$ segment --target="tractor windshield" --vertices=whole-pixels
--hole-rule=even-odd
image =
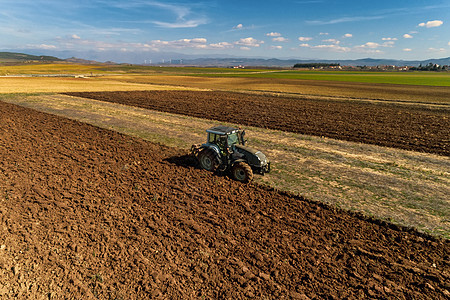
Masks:
[[[228,146],[232,146],[232,145],[240,143],[239,142],[239,141],[237,133],[233,133],[228,135]]]

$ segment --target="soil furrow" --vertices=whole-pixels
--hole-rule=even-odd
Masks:
[[[298,197],[254,184],[245,185],[198,169],[178,150],[63,118],[0,102],[0,296],[7,298],[96,298],[100,299],[195,298],[231,298],[235,299],[260,298],[280,299],[337,298],[389,298],[444,299],[449,297],[449,243],[386,223],[336,209]]]

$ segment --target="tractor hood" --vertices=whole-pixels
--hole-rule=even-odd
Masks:
[[[265,155],[260,151],[250,147],[236,144],[235,147],[237,152],[242,153],[246,158],[250,165],[256,167],[263,167],[267,165],[268,161]]]
[[[238,150],[240,152],[245,151],[250,153],[254,155],[256,155],[257,152],[261,152],[260,151],[250,147],[237,144],[235,146]]]

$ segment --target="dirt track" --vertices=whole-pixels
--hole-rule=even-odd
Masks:
[[[311,100],[299,98],[280,97],[224,92],[195,91],[137,91],[133,92],[69,93],[71,95],[136,106],[167,112],[236,123],[240,124],[326,137],[358,142],[445,155],[450,155],[450,121],[449,110],[445,111],[389,104],[376,103],[363,103],[340,101]]]
[[[5,298],[95,298],[104,299],[191,298],[291,298],[389,298],[444,299],[450,296],[449,241],[432,240],[413,231],[407,232],[381,222],[367,219],[252,184],[247,186],[194,168],[179,151],[73,121],[0,102],[0,297]]]

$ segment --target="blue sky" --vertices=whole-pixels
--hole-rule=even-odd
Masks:
[[[246,57],[333,59],[382,58],[405,59],[421,59],[450,57],[450,0],[379,0],[375,1],[355,0],[284,0],[246,1],[226,0],[198,1],[94,0],[0,0],[0,50],[14,50],[15,49],[56,53],[64,51],[68,53],[85,52],[105,53],[118,52],[131,54],[140,53],[153,54],[171,52],[187,54],[231,55]]]

